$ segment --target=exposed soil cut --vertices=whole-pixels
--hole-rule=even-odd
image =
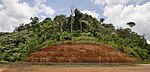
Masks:
[[[40,51],[35,53],[30,54],[27,60],[29,62],[63,62],[61,63],[66,62],[75,62],[76,64],[76,62],[93,63],[129,63],[136,62],[137,60],[137,59],[129,57],[127,54],[120,52],[116,49],[102,44],[82,43],[84,42],[73,42],[71,43],[65,43],[53,46],[48,46],[50,47],[40,49]]]

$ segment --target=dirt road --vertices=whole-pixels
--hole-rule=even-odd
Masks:
[[[15,66],[5,65],[1,65],[0,68],[0,72],[150,72],[150,65],[143,65],[133,66],[129,66],[113,67],[91,67],[93,66],[89,67],[80,66],[76,67],[68,67],[54,66],[44,65],[40,65],[24,66]]]

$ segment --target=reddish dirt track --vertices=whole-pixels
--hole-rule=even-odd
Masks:
[[[50,47],[40,49],[40,51],[35,53],[30,54],[30,55],[27,60],[29,62],[73,62],[77,63],[77,62],[94,63],[104,62],[111,63],[121,63],[130,62],[134,62],[137,60],[134,58],[132,58],[127,55],[124,53],[119,52],[117,49],[104,45],[100,44],[85,43],[79,42],[73,42],[71,43],[66,43],[58,45],[52,46],[48,46]]]
[[[9,66],[5,68],[3,67],[2,69],[0,66],[0,72],[149,72],[150,70],[150,65],[146,65],[134,66],[117,67],[65,67],[51,66],[46,65],[38,66],[40,65],[36,66],[38,65],[34,66],[22,67],[17,67]]]

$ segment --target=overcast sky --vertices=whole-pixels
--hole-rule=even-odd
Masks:
[[[126,25],[127,22],[132,21],[136,23],[136,26],[131,29],[133,30],[141,35],[144,33],[146,33],[146,37],[150,44],[150,0],[0,0],[0,32],[8,32],[13,31],[14,28],[18,26],[22,23],[26,23],[30,22],[30,17],[38,16],[41,20],[45,18],[45,17],[49,17],[54,18],[55,15],[62,14],[69,15],[70,13],[70,7],[78,8],[78,9],[82,11],[80,12],[87,13],[98,19],[101,18],[106,18],[105,22],[108,23],[113,23],[116,27],[120,27],[125,28],[130,27]]]

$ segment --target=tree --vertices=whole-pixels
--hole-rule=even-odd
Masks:
[[[147,43],[145,38],[145,34],[141,35],[138,35],[138,33],[133,32],[130,28],[122,29],[123,28],[117,29],[112,25],[114,24],[109,24],[103,23],[105,19],[103,18],[102,18],[98,20],[90,15],[86,14],[84,14],[78,10],[79,9],[73,10],[71,9],[71,14],[68,18],[64,15],[58,15],[52,20],[49,18],[47,18],[41,22],[38,21],[40,20],[36,17],[31,17],[32,22],[27,24],[22,24],[18,27],[16,28],[15,32],[0,32],[0,62],[1,60],[8,61],[22,61],[26,59],[30,53],[31,53],[46,47],[50,45],[58,44],[63,42],[78,41],[83,40],[87,41],[87,40],[93,43],[101,43],[110,45],[111,47],[118,48],[116,49],[126,53],[131,56],[138,57],[142,59],[144,58],[148,59],[149,58],[150,60],[150,44]],[[127,25],[131,26],[129,27],[134,27],[136,23],[132,22],[128,22]],[[75,16],[73,16],[73,12],[74,10]]]
[[[55,17],[54,20],[59,26],[58,26],[60,29],[61,34],[63,31],[63,29],[62,29],[65,22],[66,16],[62,14],[60,15]]]
[[[73,30],[72,20],[72,17],[74,13],[73,10],[74,10],[74,6],[70,6],[71,12],[69,20],[70,26],[70,30],[71,34]]]
[[[25,30],[26,28],[26,26],[22,23],[20,26],[15,28],[14,31],[14,32],[19,31]]]
[[[39,18],[37,17],[31,17],[30,20],[32,20],[31,24],[35,24],[39,22]]]
[[[136,24],[133,22],[128,22],[127,25],[129,25],[131,27],[135,26]]]
[[[61,36],[63,31],[63,26],[65,22],[66,18],[66,16],[62,14],[60,15],[55,17],[54,20],[58,26],[58,27],[60,30],[60,34]],[[62,40],[62,37],[60,36],[60,40]],[[58,32],[58,34],[59,34],[59,33]]]
[[[82,25],[81,21],[82,19],[83,13],[82,13],[77,9],[76,8],[74,12],[75,14],[75,22],[76,26],[75,24],[75,30],[81,29],[80,30],[81,33],[82,31]]]
[[[131,27],[135,26],[135,23],[133,22],[128,22],[127,25],[129,25]],[[130,42],[131,40],[131,33],[130,35]]]
[[[103,18],[101,18],[100,21],[101,22],[103,23],[105,19]]]
[[[43,23],[48,23],[52,21],[51,18],[45,18],[47,19],[43,20]]]

